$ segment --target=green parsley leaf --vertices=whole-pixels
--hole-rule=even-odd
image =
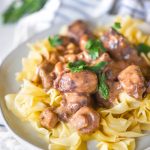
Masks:
[[[113,26],[111,27],[115,30],[117,30],[121,28],[121,24],[119,22],[115,22]]]
[[[26,15],[30,14],[39,10],[44,6],[47,1],[48,0],[14,0],[9,6],[6,10],[2,15],[2,19],[3,23],[13,23],[17,21],[22,17]]]
[[[84,61],[80,60],[79,61],[73,62],[68,63],[68,67],[71,71],[72,72],[79,72],[83,70],[85,70],[86,66],[86,63]]]
[[[99,57],[99,54],[100,50],[103,52],[107,51],[106,50],[103,45],[101,41],[97,40],[89,39],[86,44],[85,47],[88,51],[88,52],[92,59],[95,59]]]
[[[68,63],[68,67],[71,71],[72,72],[79,72],[85,70],[89,70],[97,73],[103,69],[104,69],[104,68],[107,64],[107,62],[101,62],[97,64],[94,66],[87,66],[85,62],[81,60],[78,61],[74,62],[72,62]]]
[[[102,97],[106,100],[108,99],[109,95],[109,89],[106,83],[106,78],[105,74],[101,74],[103,75],[99,76],[99,87],[98,88],[100,92]]]
[[[146,54],[149,52],[150,52],[150,46],[147,45],[143,43],[140,43],[137,47],[138,52],[141,53],[142,52]]]
[[[101,62],[100,62],[94,66],[88,66],[87,69],[94,72],[98,73],[100,71],[104,69],[104,68],[108,63],[103,61]]]
[[[48,39],[50,43],[53,47],[55,47],[62,44],[62,41],[58,35],[54,35],[56,36],[51,37],[53,38],[49,37]]]

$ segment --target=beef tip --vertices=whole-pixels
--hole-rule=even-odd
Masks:
[[[66,108],[70,113],[71,114],[73,114],[74,113],[82,107],[85,106],[91,106],[92,104],[92,100],[90,96],[90,95],[82,93],[65,93],[64,96],[65,101],[65,105],[64,105]]]
[[[118,79],[117,78],[119,73],[128,66],[129,66],[128,62],[124,61],[112,61],[109,63],[108,64],[104,69],[103,71],[106,75],[107,79],[113,81],[117,81]]]
[[[85,107],[80,108],[72,117],[70,120],[71,125],[81,133],[85,134],[87,133],[91,133],[95,131],[99,128],[100,116],[96,111],[91,108],[85,106]]]
[[[90,96],[91,95],[80,93],[64,93],[64,96],[62,101],[60,107],[59,106],[56,110],[57,115],[58,114],[59,119],[63,121],[68,122],[69,118],[77,111],[82,107],[85,106],[91,106],[92,104],[92,100]]]
[[[68,33],[70,37],[72,37],[77,41],[79,41],[82,35],[86,34],[90,37],[93,37],[93,35],[91,31],[89,30],[88,26],[84,21],[78,20],[76,21],[68,27]]]
[[[71,115],[69,111],[67,110],[63,104],[62,103],[60,107],[57,107],[55,111],[58,116],[59,120],[66,122],[68,122],[69,119]]]
[[[92,93],[96,91],[98,81],[97,78],[96,74],[90,71],[80,71],[82,72],[68,73],[63,74],[59,82],[59,90],[63,92],[69,92],[86,93]]]
[[[94,95],[96,99],[96,101],[98,105],[98,106],[102,107],[109,108],[115,105],[116,105],[118,96],[119,96],[119,94],[122,90],[121,86],[119,82],[113,82],[109,80],[107,80],[107,84],[109,88],[109,98],[107,100],[103,99],[99,91],[97,91],[95,95]]]
[[[45,61],[38,67],[38,71],[37,71],[40,78],[42,82],[42,84],[45,89],[50,89],[48,88],[52,87],[54,78],[55,78],[55,75],[53,73],[49,73],[52,71],[53,67],[53,66],[50,62],[46,61]]]
[[[40,122],[42,126],[50,130],[51,129],[55,127],[58,122],[58,118],[56,114],[53,112],[52,112],[51,108],[47,108],[44,110],[43,111],[40,115]]]
[[[150,79],[150,68],[144,59],[138,55],[138,53],[134,46],[122,35],[116,31],[112,29],[111,30],[107,32],[101,37],[101,41],[102,41],[104,46],[108,51],[111,57],[117,61],[126,61],[124,62],[129,65],[136,64],[134,65],[139,65],[144,76],[148,79]]]
[[[118,76],[119,81],[121,85],[124,90],[125,91],[131,96],[136,97],[134,98],[141,99],[143,95],[143,94],[146,90],[145,85],[145,81],[141,71],[139,67],[135,65],[131,65],[129,66],[121,72]]]
[[[101,37],[101,41],[102,41],[104,46],[108,51],[110,53],[111,57],[117,60],[126,60],[133,59],[132,56],[137,56],[137,51],[135,49],[128,41],[125,37],[113,29],[112,29],[107,32]]]

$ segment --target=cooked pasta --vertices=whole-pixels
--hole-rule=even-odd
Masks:
[[[48,141],[50,150],[87,150],[87,145],[86,147],[87,142],[95,140],[98,144],[95,146],[100,150],[135,150],[136,145],[134,140],[138,137],[144,136],[143,130],[150,130],[150,94],[147,94],[146,97],[137,99],[129,94],[125,91],[121,91],[116,101],[114,106],[110,108],[106,108],[102,107],[95,111],[101,116],[100,119],[99,126],[95,132],[89,133],[84,134],[77,131],[68,123],[61,121],[56,127],[51,129],[47,129],[42,126],[40,122],[40,115],[47,107],[56,108],[61,106],[64,98],[63,94],[56,88],[52,87],[48,89],[44,89],[41,81],[43,82],[41,78],[39,83],[39,76],[37,68],[43,61],[43,59],[48,59],[51,66],[57,64],[57,58],[63,52],[58,52],[56,48],[52,46],[54,44],[45,39],[34,44],[30,44],[29,46],[31,50],[27,58],[23,58],[22,61],[23,68],[21,72],[17,73],[16,80],[18,81],[22,81],[21,88],[19,92],[15,94],[8,94],[5,98],[8,109],[10,110],[23,121],[29,121],[34,128]],[[142,21],[128,17],[126,18],[117,17],[116,21],[121,23],[121,27],[119,30],[131,43],[135,44],[144,43],[150,46],[150,35],[145,35],[138,27],[142,22]],[[147,54],[141,53],[141,55],[146,61],[150,66],[150,53]],[[55,68],[55,71],[61,70],[63,67],[58,63],[59,68]],[[79,106],[76,103],[74,104],[73,98],[69,96],[70,99],[72,99],[71,104],[75,106]],[[52,78],[54,74],[48,74],[47,76]],[[69,104],[65,107],[66,111],[70,106]],[[67,58],[71,56],[72,53],[68,53]],[[64,76],[64,80],[68,82],[69,74],[66,80]],[[104,32],[97,30],[101,33],[96,35],[100,35]],[[61,57],[62,63],[64,58]],[[81,95],[85,98],[85,94]],[[48,77],[47,83],[50,79]],[[84,90],[87,89],[85,85]],[[65,87],[65,84],[61,85]],[[43,71],[41,74],[44,75]],[[57,83],[55,86],[58,87]],[[80,78],[78,76],[78,81]],[[73,96],[78,96],[77,94]],[[71,57],[72,59],[75,57]]]

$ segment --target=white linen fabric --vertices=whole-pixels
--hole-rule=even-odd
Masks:
[[[66,24],[72,21],[77,19],[96,20],[100,20],[100,18],[106,14],[130,15],[137,18],[140,18],[148,22],[150,22],[150,0],[49,0],[46,4],[44,8],[37,12],[31,15],[24,18],[19,22],[15,32],[14,42],[14,46],[18,45],[18,44],[36,33],[40,32],[46,29],[50,29],[50,27],[55,25],[57,24],[61,25],[62,24]]]
[[[140,18],[148,22],[150,22],[150,0],[48,0],[46,4],[41,10],[23,18],[20,20],[15,30],[15,34],[13,44],[14,47],[28,38],[35,34],[44,30],[49,29],[57,24],[62,25],[62,24],[66,24],[72,21],[77,19],[92,20],[100,20],[101,17],[108,14],[130,15],[133,17]],[[14,139],[4,126],[2,121],[0,117],[0,150],[25,150],[24,146],[23,146]],[[145,149],[150,150],[150,148]]]

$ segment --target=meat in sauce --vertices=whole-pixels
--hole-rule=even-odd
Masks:
[[[121,62],[120,69],[121,72],[123,68],[124,70],[125,68],[121,66],[125,66],[126,67],[133,64],[140,66],[141,69],[145,77],[149,78],[150,80],[150,70],[148,65],[144,59],[138,55],[138,53],[135,47],[122,35],[113,29],[110,29],[109,31],[104,34],[101,38],[102,41],[104,46],[107,50],[110,55],[114,61],[116,61],[115,65]]]
[[[61,103],[61,106],[57,108],[56,112],[57,112],[59,119],[64,121],[68,121],[69,118],[76,112],[81,108],[84,106],[88,106],[88,107],[92,106],[92,99],[90,95],[89,94],[81,93],[65,93],[63,99]]]
[[[129,66],[120,73],[118,77],[119,81],[121,85],[124,90],[125,91],[130,95],[136,98],[137,99],[141,99],[143,95],[143,94],[146,90],[145,81],[142,73],[139,67],[135,65],[130,65],[132,66]]]
[[[58,54],[57,58],[54,62],[57,60],[57,63],[53,63],[53,61],[44,61],[38,68],[38,74],[41,81],[44,89],[54,88],[60,91],[63,96],[60,106],[53,109],[49,108],[45,109],[40,115],[41,125],[46,128],[50,129],[54,128],[59,121],[69,122],[76,130],[83,134],[95,132],[99,127],[100,117],[99,113],[95,109],[100,107],[109,108],[115,105],[118,101],[118,97],[121,92],[125,92],[129,95],[139,100],[143,98],[145,94],[150,93],[150,66],[148,66],[146,62],[138,53],[134,45],[129,42],[126,38],[115,30],[111,29],[102,35],[100,38],[95,36],[84,21],[78,20],[71,24],[68,28],[68,34],[65,36],[60,36],[62,43],[56,47]],[[76,72],[72,72],[67,66],[68,62],[75,62],[81,60],[85,62],[88,67],[94,66],[102,62],[106,62],[107,64],[104,68],[95,72],[89,69],[84,69]],[[90,55],[88,50],[86,49],[86,45],[89,39],[95,40],[101,40],[102,43],[106,50],[105,52],[99,52],[97,59],[92,59]],[[104,99],[102,94],[99,89],[100,80],[103,73],[106,78],[105,85],[109,88],[108,97]]]
[[[69,92],[86,93],[92,93],[96,91],[98,81],[97,78],[96,74],[90,71],[80,71],[82,72],[68,73],[63,74],[59,82],[59,90],[63,92]]]
[[[52,109],[48,107],[48,108],[45,109],[40,115],[40,121],[42,126],[48,129],[51,129],[55,127],[58,122],[58,118],[56,114],[51,110]]]
[[[76,21],[68,27],[68,32],[69,30],[68,35],[73,38],[77,41],[79,41],[81,37],[85,34],[86,34],[90,37],[93,37],[93,35],[88,26],[85,22],[81,20],[78,20]]]
[[[51,63],[47,61],[44,61],[38,68],[38,74],[42,82],[42,84],[45,89],[50,89],[48,88],[52,87],[54,78],[55,78],[53,73],[51,73],[51,72],[53,68]]]
[[[100,117],[98,113],[96,111],[89,107],[83,107],[79,109],[72,117],[70,121],[71,125],[81,133],[91,133],[95,131],[99,128]]]
[[[66,109],[72,113],[72,114],[74,113],[82,107],[85,106],[91,106],[92,104],[92,100],[89,94],[81,93],[65,93],[64,96],[65,102],[64,106],[66,106]]]

